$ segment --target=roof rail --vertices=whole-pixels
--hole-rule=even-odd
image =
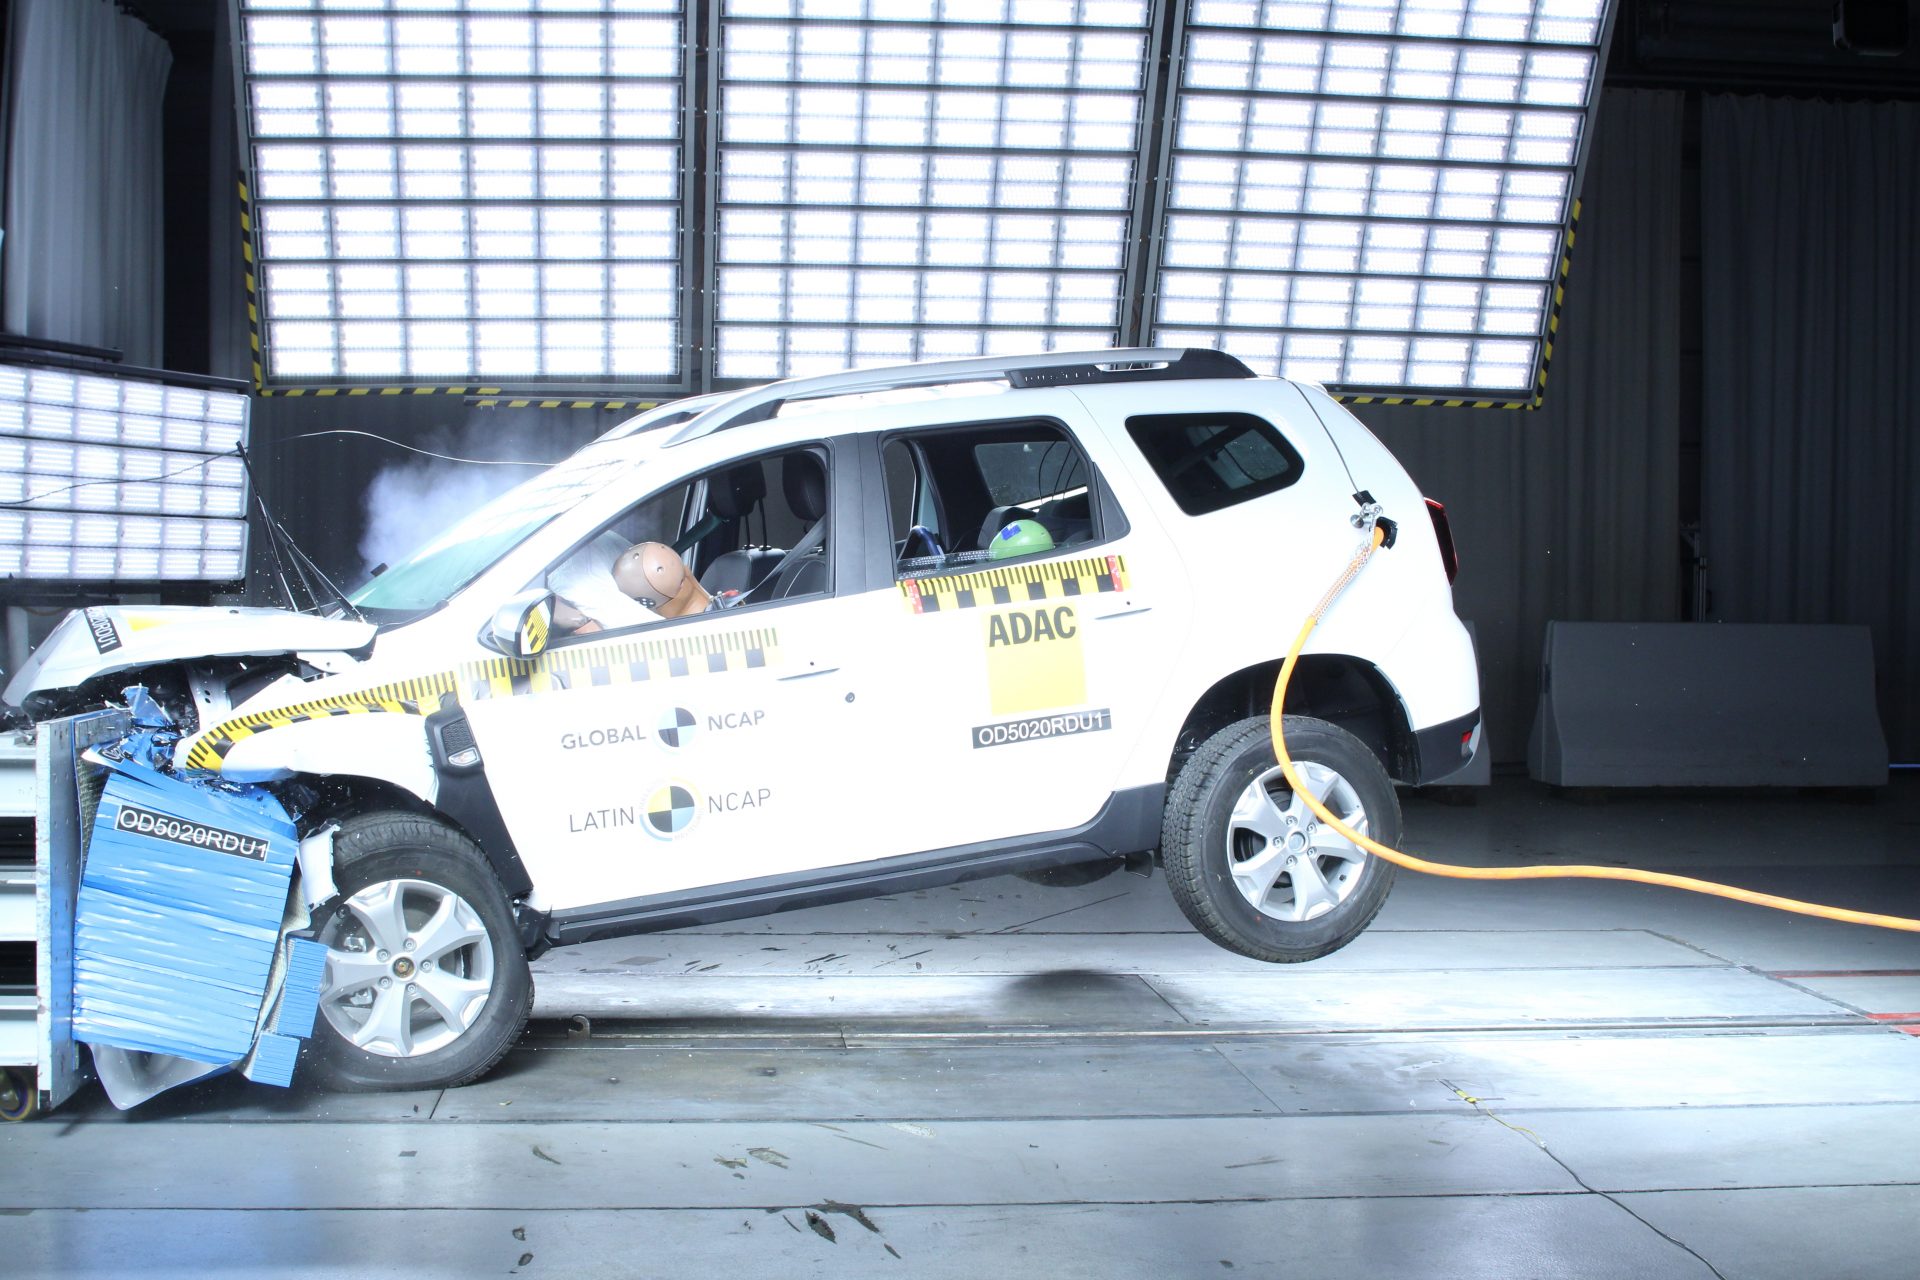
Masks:
[[[697,439],[728,428],[773,418],[790,401],[1004,378],[1015,389],[1085,385],[1129,381],[1208,378],[1252,378],[1258,376],[1239,360],[1223,352],[1204,348],[1116,348],[1091,351],[1002,356],[890,366],[782,381],[748,389],[712,407],[684,425],[665,443],[670,446]]]

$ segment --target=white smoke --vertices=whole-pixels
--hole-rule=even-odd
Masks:
[[[482,464],[406,455],[408,460],[389,465],[375,476],[364,495],[365,529],[358,548],[363,561],[362,578],[375,568],[401,560],[457,521],[507,489],[538,473],[539,467]],[[568,451],[566,445],[492,411],[482,410],[462,428],[442,427],[406,442],[418,448],[454,458],[547,463]]]

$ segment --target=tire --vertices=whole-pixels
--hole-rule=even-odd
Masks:
[[[343,823],[334,843],[336,895],[317,909],[312,923],[317,937],[329,947],[326,984],[303,1058],[323,1084],[339,1090],[390,1090],[452,1087],[474,1081],[496,1065],[519,1038],[531,1010],[533,982],[508,899],[476,846],[465,835],[423,816],[388,812],[358,816]]]
[[[37,1075],[32,1069],[21,1067],[0,1068],[0,1122],[15,1123],[33,1119],[38,1113],[38,1100]]]
[[[1163,862],[1175,901],[1196,929],[1223,948],[1264,961],[1293,964],[1319,958],[1353,941],[1375,917],[1391,890],[1395,867],[1328,832],[1291,792],[1273,754],[1267,716],[1243,720],[1213,735],[1181,770],[1165,808],[1162,837]],[[1288,751],[1310,785],[1326,784],[1323,802],[1355,829],[1391,847],[1401,838],[1401,814],[1393,786],[1375,755],[1347,731],[1320,720],[1289,715],[1284,722]],[[1312,860],[1287,865],[1286,857]],[[1318,871],[1311,880],[1301,869]]]
[[[1067,888],[1084,886],[1101,880],[1121,869],[1125,864],[1121,859],[1107,858],[1098,860],[1075,863],[1035,870],[1015,871],[1013,875],[1020,879],[1045,888]]]

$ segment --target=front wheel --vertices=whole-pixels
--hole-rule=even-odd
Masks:
[[[1163,821],[1162,854],[1170,887],[1181,910],[1201,933],[1224,948],[1265,961],[1293,963],[1315,959],[1346,945],[1370,924],[1390,892],[1395,868],[1336,834],[1291,790],[1273,752],[1267,716],[1243,720],[1212,736],[1182,769],[1170,794]],[[1283,725],[1296,772],[1315,797],[1353,830],[1392,847],[1399,840],[1401,815],[1391,781],[1373,753],[1347,731],[1320,720],[1289,715]]]
[[[307,1057],[324,1083],[336,1088],[361,1090],[453,1087],[476,1079],[494,1066],[515,1043],[531,1011],[532,979],[507,898],[477,849],[462,833],[416,814],[380,813],[351,818],[334,838],[337,895],[319,908],[313,921],[317,937],[328,948],[325,983]]]

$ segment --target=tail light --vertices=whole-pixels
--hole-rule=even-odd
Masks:
[[[1434,529],[1443,566],[1450,584],[1456,580],[1458,571],[1458,556],[1447,513],[1442,503],[1429,498],[1425,500]]]

